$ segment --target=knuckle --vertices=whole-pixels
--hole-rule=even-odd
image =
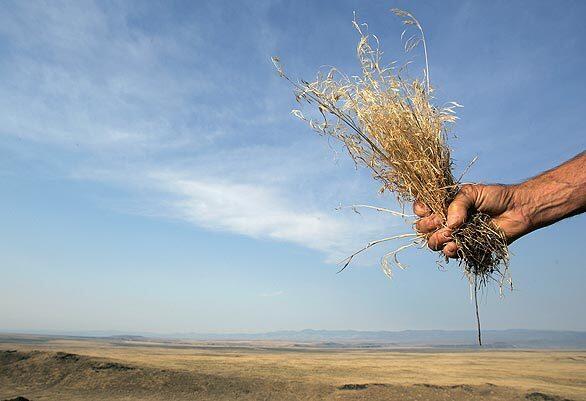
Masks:
[[[427,206],[417,199],[413,204],[413,211],[416,215],[420,217],[424,217],[428,215],[429,214],[429,210]]]
[[[457,253],[454,251],[448,250],[444,250],[443,252],[445,256],[447,256],[449,258],[455,258],[457,257]]]
[[[444,228],[441,230],[441,234],[442,238],[446,241],[448,241],[452,240],[452,235],[453,231],[449,228]]]
[[[458,192],[460,194],[467,195],[472,193],[473,192],[474,192],[475,185],[471,184],[465,184],[461,186]]]
[[[427,233],[432,231],[438,228],[440,224],[436,215],[430,215],[432,216],[425,217],[420,219],[415,222],[415,227],[418,232]]]
[[[433,234],[428,240],[428,246],[431,250],[436,251],[437,251],[440,249],[439,242],[437,238],[437,235]]]
[[[428,245],[432,250],[437,251],[444,249],[445,244],[451,242],[452,238],[451,237],[451,230],[443,229],[438,231],[431,235],[428,241]]]
[[[443,250],[443,253],[448,257],[452,258],[456,258],[457,256],[458,247],[457,246],[455,243],[456,242],[450,242],[446,244]]]

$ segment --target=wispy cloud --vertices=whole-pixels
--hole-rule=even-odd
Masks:
[[[264,185],[260,183],[243,183],[215,178],[203,179],[185,178],[171,172],[151,174],[154,184],[161,190],[174,194],[177,199],[170,203],[171,210],[179,217],[205,228],[225,231],[257,238],[266,238],[287,241],[335,255],[349,242],[344,237],[350,228],[342,219],[335,219],[330,215],[303,205],[292,206],[284,193],[280,193],[281,188],[277,186]]]
[[[0,17],[0,32],[13,47],[1,66],[4,79],[0,83],[1,135],[34,144],[49,145],[58,153],[66,155],[74,149],[78,157],[75,165],[70,165],[69,176],[79,179],[103,181],[126,190],[141,204],[138,213],[162,215],[187,221],[199,227],[255,238],[289,242],[325,253],[330,261],[338,260],[391,226],[389,222],[333,212],[334,206],[364,192],[357,179],[332,179],[334,169],[324,140],[316,150],[317,139],[309,135],[303,138],[288,132],[282,121],[290,119],[281,93],[275,94],[277,79],[268,60],[276,42],[268,22],[266,6],[243,7],[247,26],[230,28],[240,33],[237,47],[229,40],[215,37],[215,20],[226,18],[213,6],[205,18],[194,12],[193,20],[170,23],[158,14],[139,16],[159,29],[147,31],[134,15],[138,11],[121,6],[105,9],[98,3],[15,3]],[[230,52],[245,62],[233,66]],[[245,82],[235,76],[247,76],[247,70],[255,73]],[[259,63],[266,63],[266,68],[259,74]],[[38,152],[37,158],[47,158],[46,152]],[[207,43],[204,38],[214,37],[215,43]]]
[[[341,183],[321,183],[322,188],[311,187],[316,194],[322,193],[321,199],[313,194],[298,193],[289,186],[298,182],[297,175],[305,173],[306,177],[317,174],[315,170],[299,167],[293,174],[288,174],[286,169],[280,171],[280,181],[264,179],[262,175],[256,176],[253,171],[267,169],[273,171],[279,169],[266,160],[242,164],[236,156],[233,161],[224,161],[221,170],[231,170],[230,174],[219,172],[217,166],[211,166],[206,170],[205,162],[187,169],[148,166],[133,170],[98,170],[91,169],[76,172],[76,179],[98,180],[121,186],[131,191],[138,190],[139,203],[143,206],[134,213],[144,214],[183,220],[206,229],[247,236],[252,238],[284,241],[323,252],[329,262],[337,262],[368,241],[394,230],[393,225],[402,223],[394,218],[382,219],[377,215],[367,213],[359,216],[351,211],[335,211],[336,190]],[[287,165],[291,160],[275,160],[271,163],[282,162]]]
[[[104,7],[100,3],[84,2],[21,3],[15,1],[0,14],[0,36],[9,48],[0,70],[4,79],[0,83],[0,107],[3,111],[0,134],[94,152],[157,153],[166,149],[189,148],[195,150],[209,144],[216,138],[235,128],[235,122],[239,120],[246,125],[263,113],[251,113],[253,109],[267,103],[260,93],[251,101],[235,94],[245,92],[243,82],[235,80],[231,67],[222,65],[227,60],[220,47],[204,42],[203,38],[212,34],[205,31],[214,25],[206,22],[204,17],[195,14],[192,21],[167,21],[164,16],[139,15],[160,28],[146,31],[136,14],[143,12],[123,5]],[[247,48],[252,62],[263,60],[258,45]],[[249,11],[252,20],[259,19],[263,9]]]

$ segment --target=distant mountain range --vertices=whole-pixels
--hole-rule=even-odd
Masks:
[[[276,340],[300,342],[331,342],[369,345],[406,346],[459,346],[476,345],[477,332],[469,330],[455,331],[427,330],[383,331],[327,330],[308,330],[297,331],[279,331],[263,333],[249,334],[192,334],[176,335],[179,337],[196,340]],[[586,348],[586,332],[568,331],[520,330],[484,330],[482,333],[484,344],[502,347],[559,348]]]
[[[380,331],[333,330],[316,330],[309,329],[297,331],[278,331],[259,333],[184,333],[164,334],[104,331],[66,332],[51,332],[47,331],[27,332],[31,334],[40,334],[66,336],[95,337],[108,337],[114,339],[134,341],[141,340],[187,340],[210,341],[253,341],[257,340],[290,342],[298,345],[337,348],[359,347],[363,348],[414,347],[459,348],[476,347],[476,331],[470,330],[426,330]],[[586,349],[586,331],[562,331],[514,329],[510,330],[482,330],[484,347],[495,348],[551,348]]]

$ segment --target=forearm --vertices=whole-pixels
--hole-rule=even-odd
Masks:
[[[528,222],[528,231],[532,231],[549,225],[563,219],[586,211],[586,152],[582,152],[574,158],[555,168],[539,175],[517,186],[516,191],[515,201],[521,209]]]

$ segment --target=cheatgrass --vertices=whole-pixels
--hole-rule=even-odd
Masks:
[[[378,37],[368,34],[366,25],[352,22],[360,37],[357,47],[357,54],[361,72],[358,76],[347,76],[336,68],[320,71],[314,81],[292,80],[285,73],[277,56],[272,59],[280,75],[293,84],[297,102],[315,107],[317,118],[308,118],[299,110],[293,110],[293,114],[308,123],[317,133],[335,138],[342,142],[355,163],[369,168],[380,183],[382,191],[391,191],[402,204],[419,200],[446,223],[447,207],[460,189],[462,177],[455,178],[449,142],[450,130],[457,119],[456,110],[460,105],[454,101],[441,106],[435,105],[429,71],[426,42],[423,30],[417,19],[405,10],[392,9],[407,27],[401,39],[411,27],[416,33],[403,41],[407,52],[418,46],[422,46],[425,63],[421,77],[410,78],[406,66],[392,62],[384,65]],[[493,224],[489,215],[474,211],[462,226],[454,231],[452,236],[458,247],[459,262],[474,291],[492,281],[497,282],[500,289],[508,275],[508,250],[506,238],[501,230]],[[397,256],[400,251],[425,244],[430,234],[410,233],[373,241],[343,261],[342,270],[350,263],[355,255],[375,245],[393,240],[407,241],[385,255],[381,264],[385,273],[390,276],[392,264],[404,268]]]

